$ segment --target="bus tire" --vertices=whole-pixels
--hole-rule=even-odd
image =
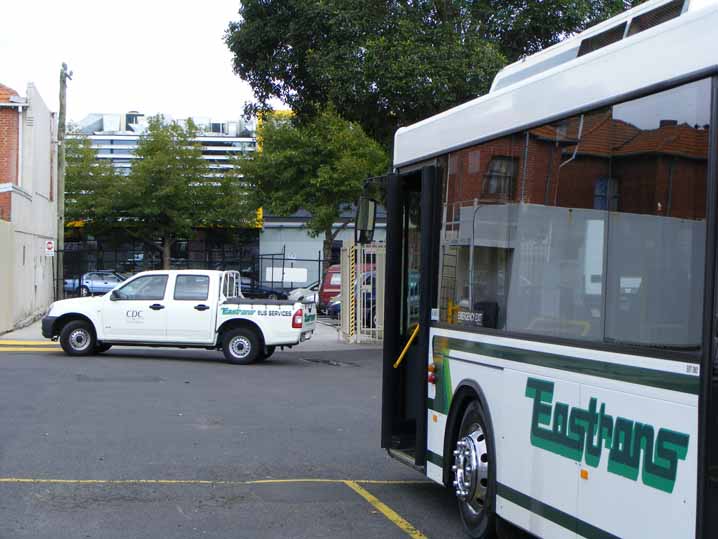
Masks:
[[[252,329],[242,327],[225,332],[222,341],[222,350],[227,361],[233,364],[245,365],[253,363],[257,360],[260,355],[260,346],[259,339],[256,334]]]
[[[487,539],[495,536],[496,526],[496,488],[495,453],[493,439],[485,413],[477,400],[472,400],[465,409],[461,421],[455,446],[453,452],[453,486],[457,499],[460,516],[467,534],[474,539]]]
[[[59,340],[62,348],[68,356],[86,356],[94,353],[96,342],[95,331],[90,322],[83,320],[71,320],[61,329]]]

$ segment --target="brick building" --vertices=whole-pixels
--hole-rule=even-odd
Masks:
[[[611,110],[571,118],[564,122],[539,127],[520,134],[511,135],[454,153],[450,156],[447,200],[449,204],[470,204],[474,199],[483,204],[518,202],[571,208],[608,209],[640,214],[650,214],[692,219],[704,219],[709,129],[705,126],[692,126],[671,120],[662,120],[656,129],[643,130],[623,120],[612,118]]]
[[[54,298],[54,259],[45,255],[46,243],[57,239],[57,189],[56,119],[32,84],[28,85],[25,96],[21,96],[14,90],[0,83],[0,332],[10,329],[19,323],[42,312]]]

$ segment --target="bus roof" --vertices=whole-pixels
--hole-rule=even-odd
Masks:
[[[715,45],[715,30],[718,26],[718,0],[650,0],[558,44],[506,67],[497,74],[490,93],[399,130],[395,133],[394,164],[397,168],[421,161],[504,134],[614,101],[646,88],[718,69],[718,49]]]

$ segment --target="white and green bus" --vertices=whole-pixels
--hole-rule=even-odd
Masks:
[[[470,537],[490,537],[500,518],[543,538],[718,538],[718,387],[716,281],[718,70],[718,0],[651,0],[557,45],[503,69],[488,94],[396,132],[393,173],[386,178],[387,239],[382,444],[389,452],[455,492],[462,520]]]

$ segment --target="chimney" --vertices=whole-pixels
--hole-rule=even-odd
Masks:
[[[678,124],[677,120],[673,120],[663,119],[665,120],[660,120],[659,128],[677,126]]]

